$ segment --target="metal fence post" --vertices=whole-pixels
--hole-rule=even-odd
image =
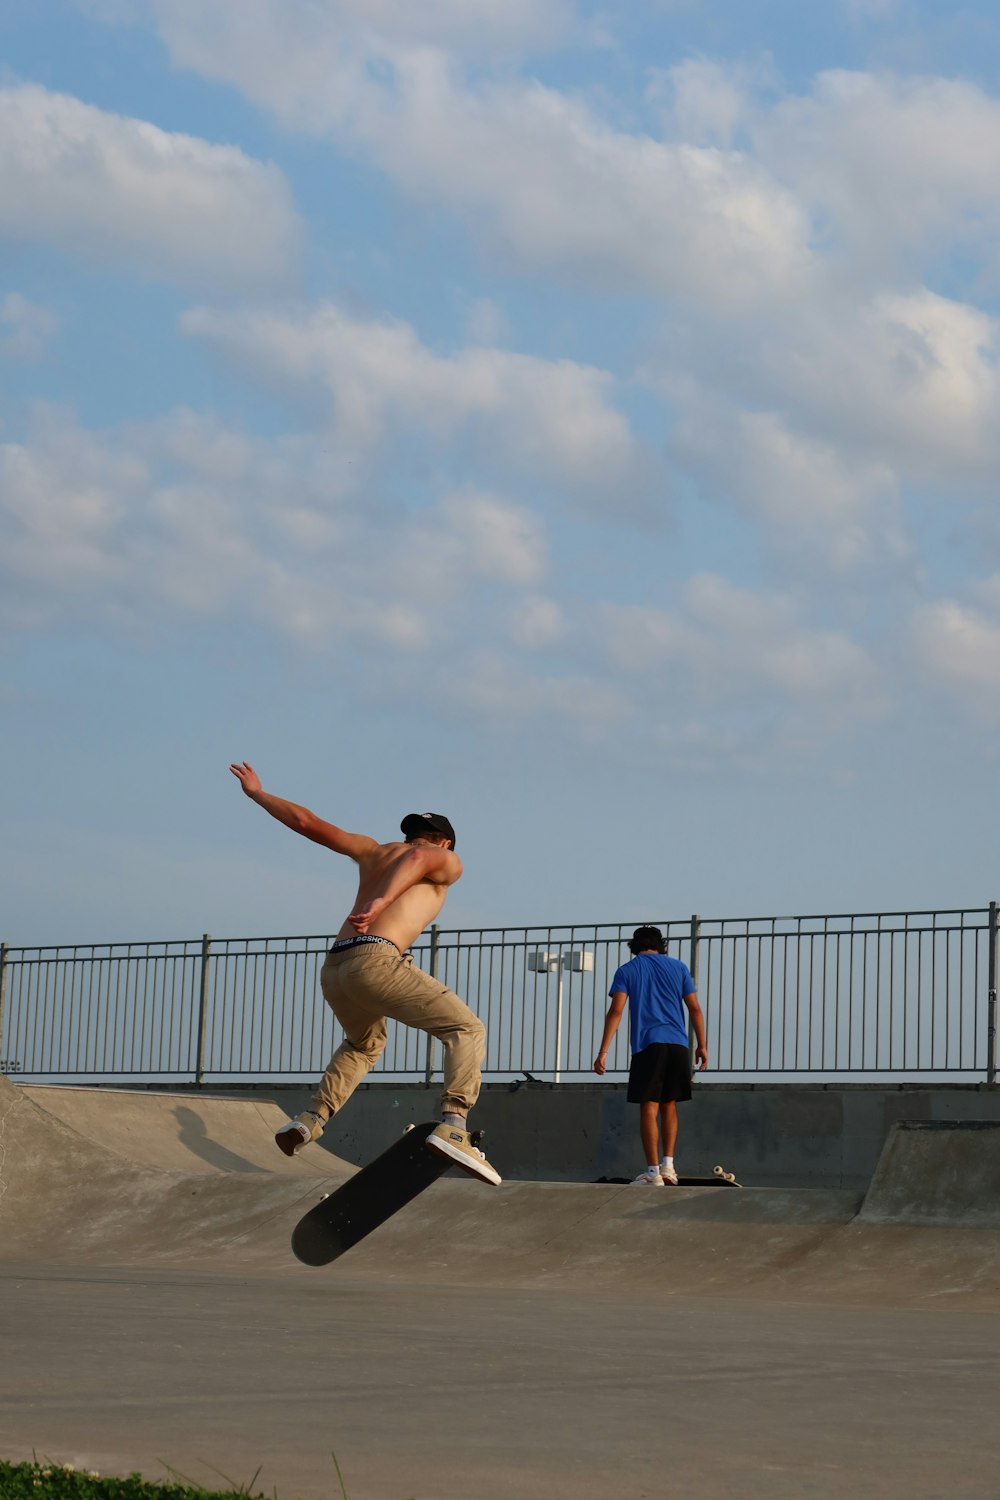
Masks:
[[[995,1084],[997,1079],[997,1006],[998,972],[998,904],[995,900],[990,903],[989,913],[988,1004],[987,1029],[987,1084]]]
[[[430,928],[430,946],[428,972],[433,977],[437,978],[437,972],[439,941],[439,925],[435,923]],[[424,1080],[425,1086],[429,1086],[432,1080],[433,1066],[433,1047],[434,1039],[431,1034],[427,1032],[426,1041]]]
[[[688,967],[697,987],[701,920],[700,915],[692,914],[690,928],[690,951]]]
[[[6,993],[7,961],[9,949],[7,943],[0,943],[0,1057],[2,1057],[3,1046]]]
[[[697,990],[701,919],[698,914],[692,914],[690,925],[690,946],[688,966]],[[696,1048],[696,1038],[689,1016],[688,1023],[688,1032],[689,1052],[693,1061]]]
[[[205,1045],[207,1026],[208,970],[211,953],[211,935],[205,932],[202,941],[200,972],[199,1001],[195,1079],[196,1086],[204,1082]]]
[[[560,944],[557,965],[557,997],[555,1043],[555,1061],[553,1081],[557,1084],[561,1082],[561,1061],[563,1026],[564,974],[565,973],[564,950]]]

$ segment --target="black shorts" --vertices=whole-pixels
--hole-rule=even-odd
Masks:
[[[641,1051],[633,1055],[630,1068],[627,1099],[631,1103],[658,1102],[683,1102],[691,1099],[691,1061],[688,1047],[675,1044],[654,1042],[648,1045]]]

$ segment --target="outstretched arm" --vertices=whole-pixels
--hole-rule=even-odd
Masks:
[[[607,1013],[599,1051],[594,1063],[594,1071],[599,1075],[606,1073],[606,1059],[624,1013],[628,998],[626,992],[615,992],[611,998],[611,1003]]]
[[[368,836],[350,833],[319,818],[308,809],[264,791],[259,776],[246,761],[231,764],[230,769],[240,782],[245,794],[285,826],[313,841],[356,860],[378,846],[377,841]]]
[[[462,863],[451,850],[441,847],[419,844],[404,849],[380,870],[374,887],[359,893],[359,902],[347,919],[359,934],[365,934],[373,921],[406,891],[421,881],[428,880],[437,885],[449,886],[457,881],[462,873]]]

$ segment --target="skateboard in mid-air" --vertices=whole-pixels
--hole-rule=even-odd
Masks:
[[[411,1126],[385,1151],[330,1194],[324,1197],[297,1222],[291,1237],[292,1250],[299,1261],[311,1266],[323,1266],[338,1258],[450,1170],[453,1164],[447,1157],[425,1146],[438,1121]],[[473,1132],[473,1144],[479,1145],[483,1132]]]

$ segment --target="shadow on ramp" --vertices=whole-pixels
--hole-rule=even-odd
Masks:
[[[6,1261],[40,1259],[53,1263],[122,1265],[215,1263],[222,1268],[281,1266],[289,1257],[287,1247],[292,1225],[314,1197],[352,1175],[355,1169],[318,1147],[308,1147],[293,1160],[282,1157],[268,1136],[286,1116],[274,1106],[236,1099],[200,1100],[195,1108],[206,1117],[204,1134],[176,1114],[187,1106],[178,1096],[15,1085],[0,1076],[0,1254]],[[228,1135],[276,1158],[273,1171],[251,1162],[246,1152],[219,1151],[213,1137]],[[224,1169],[234,1159],[243,1163],[240,1170]],[[200,1154],[191,1153],[192,1132]]]

